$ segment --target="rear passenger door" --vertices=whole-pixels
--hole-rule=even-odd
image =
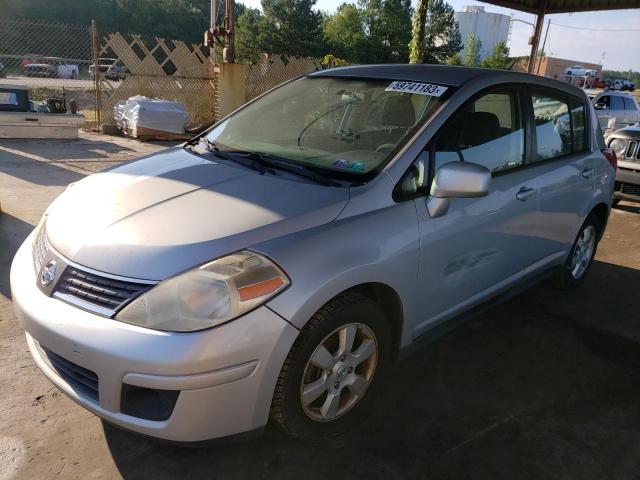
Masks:
[[[536,231],[536,237],[533,246],[536,258],[548,258],[554,256],[562,259],[575,239],[581,221],[591,205],[594,190],[597,159],[588,149],[588,121],[586,101],[555,89],[540,89],[531,87],[530,91],[535,127],[532,132],[533,144],[532,160],[536,163],[539,182],[539,210]]]

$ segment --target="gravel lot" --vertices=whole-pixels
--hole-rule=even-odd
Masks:
[[[640,475],[640,313],[640,206],[625,202],[614,211],[589,277],[579,290],[561,293],[544,283],[486,313],[391,369],[390,381],[369,421],[357,432],[317,446],[295,443],[269,427],[263,437],[241,444],[216,444],[200,449],[187,449],[165,444],[159,444],[110,427],[62,395],[39,373],[28,353],[23,334],[13,315],[8,277],[11,258],[51,200],[71,182],[119,162],[161,150],[165,146],[84,133],[79,141],[3,141],[0,145],[0,325],[0,478],[250,478],[339,478],[522,479],[632,479]]]

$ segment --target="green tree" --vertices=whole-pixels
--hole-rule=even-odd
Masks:
[[[464,64],[468,66],[478,66],[480,62],[480,55],[481,41],[473,33],[469,33],[467,39],[465,51]]]
[[[509,49],[506,44],[506,42],[498,42],[494,47],[491,55],[481,62],[481,66],[486,68],[501,69],[509,69],[512,62],[509,57]]]
[[[454,54],[447,59],[445,63],[449,65],[463,65],[462,58],[459,52]]]
[[[324,33],[330,51],[337,56],[353,63],[365,63],[367,54],[367,38],[365,34],[363,19],[360,11],[356,5],[345,3],[338,7],[336,13],[326,18],[324,24]]]
[[[426,40],[425,35],[425,27],[427,11],[429,3],[429,0],[418,0],[416,9],[413,15],[412,22],[412,37],[409,46],[409,56],[410,63],[414,63],[418,64],[423,62],[425,45]]]
[[[411,5],[410,0],[359,0],[360,10],[363,18],[365,31],[368,37],[368,53],[366,57],[367,63],[384,63],[399,62],[403,63],[408,61],[408,44],[410,39],[411,21]]]
[[[312,10],[317,0],[262,0],[262,7],[264,14],[264,22],[258,37],[259,44],[269,53],[291,56],[319,57],[325,53],[326,49],[323,36],[322,25],[322,15]]]
[[[430,0],[426,15],[425,42],[425,47],[423,59],[423,63],[444,63],[449,58],[459,52],[463,46],[461,40],[458,26],[455,20],[453,7],[443,0]]]
[[[237,61],[241,63],[255,64],[258,62],[263,49],[262,45],[260,44],[259,33],[263,27],[264,18],[258,9],[247,8],[244,12],[237,20],[236,27],[236,35],[235,42]]]

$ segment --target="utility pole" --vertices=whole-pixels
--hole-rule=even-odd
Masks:
[[[223,50],[223,62],[228,63],[235,63],[235,23],[234,14],[235,0],[226,0],[226,9],[225,22],[226,38],[225,47]]]
[[[223,28],[217,26],[217,0],[211,0],[210,12],[211,20],[210,28],[205,32],[204,41],[204,45],[212,49],[211,58],[214,59],[214,52],[216,43],[222,47],[223,55],[223,63],[235,63],[235,20],[234,16],[235,0],[225,0],[225,19]]]

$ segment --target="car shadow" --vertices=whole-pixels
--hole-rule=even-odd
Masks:
[[[204,448],[192,449],[159,443],[104,424],[105,439],[114,461],[123,478],[221,477],[227,479],[252,478],[283,478],[326,479],[337,475],[342,478],[494,478],[588,478],[606,471],[609,478],[632,476],[638,463],[613,460],[639,458],[640,412],[636,405],[640,390],[640,336],[637,325],[638,300],[628,293],[630,285],[640,287],[640,270],[595,261],[587,281],[576,290],[562,293],[545,282],[472,320],[403,361],[391,365],[372,412],[354,432],[317,443],[305,443],[289,438],[274,427],[268,427],[262,437],[238,444],[215,443]]]
[[[98,159],[102,161],[106,161],[115,154],[119,154],[125,152],[134,152],[135,150],[117,143],[91,139],[87,138],[80,138],[76,140],[60,139],[46,139],[40,140],[36,139],[22,140],[18,139],[2,141],[4,146],[13,150],[18,150],[29,155],[36,155],[51,161],[85,160]]]
[[[0,149],[0,172],[36,185],[51,186],[65,186],[84,177],[85,175],[63,167],[44,161],[34,159],[16,152],[10,152]]]
[[[20,245],[29,234],[33,230],[34,226],[15,217],[5,212],[0,212],[0,295],[4,295],[7,298],[11,298],[9,279],[10,266],[13,258]]]
[[[614,207],[616,209],[631,213],[640,214],[640,203],[619,203],[618,205]]]

